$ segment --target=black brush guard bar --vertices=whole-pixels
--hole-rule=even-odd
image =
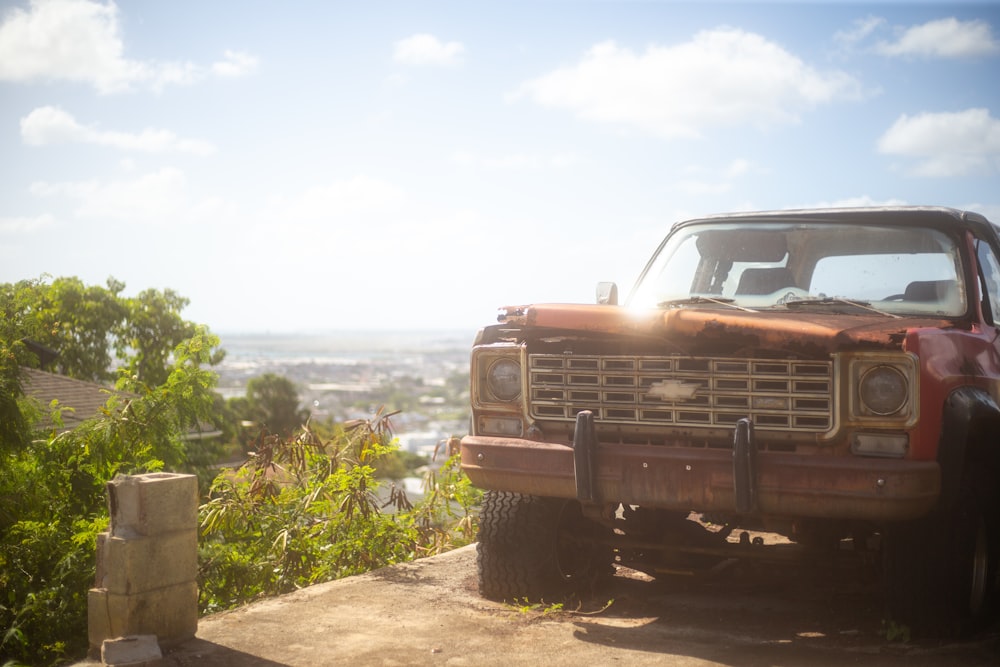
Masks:
[[[734,434],[733,447],[733,460],[735,508],[738,513],[745,515],[757,511],[757,460],[753,424],[749,418],[743,418],[737,422]],[[584,410],[577,414],[573,443],[574,465],[574,474],[577,499],[582,503],[591,504],[599,501],[595,492],[595,457],[598,441],[592,411]]]

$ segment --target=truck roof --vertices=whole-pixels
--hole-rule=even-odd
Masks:
[[[940,206],[880,206],[878,207],[858,207],[795,209],[714,214],[678,222],[674,227],[705,222],[733,221],[756,222],[828,222],[847,223],[912,224],[917,223],[950,227],[958,226],[983,227],[996,232],[998,228],[984,216],[975,212]]]

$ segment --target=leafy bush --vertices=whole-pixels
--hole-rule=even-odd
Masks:
[[[163,469],[165,459],[176,464],[184,460],[183,434],[187,426],[210,410],[215,374],[200,368],[219,340],[202,330],[174,350],[174,361],[162,386],[147,387],[123,369],[118,386],[129,394],[111,394],[102,414],[65,433],[55,430],[29,443],[0,452],[0,663],[53,664],[82,656],[87,650],[87,592],[94,582],[96,535],[107,527],[106,483],[119,474],[135,474]],[[59,424],[59,405],[51,407],[53,422]]]
[[[230,608],[261,597],[280,594],[306,586],[441,552],[473,541],[475,533],[473,509],[480,495],[459,472],[457,457],[450,458],[437,473],[427,473],[424,499],[412,506],[402,489],[390,483],[387,487],[375,474],[378,461],[397,452],[387,415],[380,413],[372,420],[348,424],[329,441],[323,441],[307,424],[296,436],[287,438],[262,434],[248,463],[236,470],[226,470],[215,479],[210,500],[201,508],[202,529],[200,586],[202,611],[212,612]]]

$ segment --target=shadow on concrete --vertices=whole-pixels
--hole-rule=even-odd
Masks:
[[[846,662],[862,666],[939,667],[943,665],[994,666],[1000,663],[1000,622],[979,636],[956,642],[927,641],[887,642],[884,633],[884,597],[878,581],[822,568],[764,567],[739,570],[718,578],[667,576],[656,580],[617,577],[595,592],[590,605],[584,604],[580,618],[574,621],[573,638],[588,644],[669,656],[686,656],[715,664],[736,666],[787,664],[838,667]],[[587,615],[592,613],[612,622],[590,622]],[[600,612],[594,611],[602,605],[609,605]]]
[[[214,667],[289,667],[286,663],[278,662],[244,652],[222,645],[196,638],[165,652],[162,663],[162,667],[181,667],[210,664]]]

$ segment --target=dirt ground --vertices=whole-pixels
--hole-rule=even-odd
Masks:
[[[554,607],[521,608],[481,599],[476,592],[475,546],[311,588],[201,619],[196,638],[166,653],[162,667],[203,666],[210,667],[352,665],[596,665],[749,666],[764,665],[944,667],[954,665],[983,666],[1000,664],[1000,626],[963,642],[887,641],[882,626],[882,607],[876,583],[842,570],[769,566],[737,567],[713,578],[670,577],[660,580],[623,568],[579,608],[558,610]]]

